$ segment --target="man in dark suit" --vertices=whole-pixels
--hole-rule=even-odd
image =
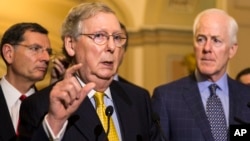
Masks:
[[[237,41],[237,35],[238,27],[236,21],[225,12],[217,9],[209,9],[202,12],[196,17],[193,28],[194,40],[194,49],[197,65],[195,72],[192,74],[179,80],[157,87],[154,91],[152,99],[153,105],[153,109],[159,116],[164,135],[168,141],[221,141],[228,140],[228,131],[229,125],[233,124],[250,123],[250,110],[247,105],[250,100],[250,89],[229,77],[226,71],[228,62],[235,54],[238,48]],[[216,103],[210,104],[212,98],[216,99]],[[208,87],[215,88],[211,93]],[[214,124],[218,119],[222,119],[219,123]],[[216,113],[212,113],[213,110],[221,110]],[[216,132],[224,132],[217,134],[220,136],[217,136]],[[215,106],[219,106],[215,108],[209,108]],[[221,116],[221,118],[214,117],[216,116]],[[223,139],[219,137],[224,137]]]
[[[62,28],[62,38],[64,42],[63,50],[65,54],[71,61],[71,65],[66,71],[63,80],[57,82],[25,100],[22,104],[21,109],[20,136],[20,140],[33,140],[37,141],[52,140],[69,140],[94,141],[113,140],[110,138],[111,132],[118,140],[129,141],[143,141],[156,140],[157,133],[151,115],[152,113],[149,93],[143,89],[113,80],[113,77],[116,73],[120,63],[120,59],[124,52],[123,46],[126,41],[126,35],[121,32],[119,21],[112,10],[104,4],[96,2],[97,3],[83,3],[71,9],[64,22]],[[100,107],[96,104],[100,103],[95,96],[103,92],[104,94],[104,105],[113,107],[113,112],[109,121],[109,123],[103,124],[96,111]],[[104,127],[108,124],[108,128]],[[111,128],[113,124],[115,128]]]
[[[43,80],[47,71],[51,50],[50,42],[48,36],[48,32],[45,28],[40,25],[36,23],[17,23],[8,28],[3,35],[1,42],[1,54],[4,61],[6,65],[6,74],[1,78],[0,83],[0,141],[8,141],[15,140],[17,132],[18,121],[19,117],[19,110],[22,99],[20,99],[31,95],[36,91],[35,84],[37,82]]]

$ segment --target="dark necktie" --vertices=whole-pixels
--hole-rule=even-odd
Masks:
[[[27,98],[27,96],[23,94],[18,98],[22,101]]]
[[[214,138],[215,141],[226,141],[227,139],[227,128],[225,116],[221,101],[220,102],[220,98],[216,95],[216,89],[219,87],[215,84],[211,84],[209,87],[210,92],[210,96],[207,101],[206,110],[207,116],[210,123],[212,134]]]
[[[21,102],[25,99],[27,98],[27,96],[23,94],[18,98],[22,101]],[[17,126],[16,134],[18,137],[19,133],[18,130],[19,126],[20,120],[21,119],[19,118]],[[20,117],[20,115],[18,116]]]

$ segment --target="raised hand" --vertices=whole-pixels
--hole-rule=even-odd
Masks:
[[[50,94],[50,104],[49,111],[47,115],[47,120],[55,135],[59,132],[63,125],[66,121],[71,115],[73,113],[77,110],[79,106],[87,95],[89,91],[95,87],[95,83],[89,83],[82,87],[78,81],[74,74],[76,73],[78,69],[82,67],[82,64],[76,64],[78,65],[74,65],[66,70],[64,77],[64,79],[56,84],[53,88]]]
[[[51,77],[50,84],[51,84],[59,80],[59,79],[63,78],[65,72],[69,65],[69,63],[64,56],[60,56],[52,60],[53,65],[52,68],[51,73]]]

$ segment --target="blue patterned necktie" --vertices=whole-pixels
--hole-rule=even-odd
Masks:
[[[225,116],[221,101],[220,102],[220,98],[216,95],[216,89],[219,87],[215,84],[211,84],[209,87],[210,92],[210,96],[207,101],[206,110],[207,117],[210,123],[212,134],[214,138],[215,141],[226,141],[227,139],[227,128]]]

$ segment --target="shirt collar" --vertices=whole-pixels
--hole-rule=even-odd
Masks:
[[[109,86],[104,92],[106,96],[112,100],[110,89]],[[87,96],[88,96],[90,100],[94,95],[96,92],[93,88],[88,94]],[[84,87],[86,84],[77,76],[75,76],[82,87]]]
[[[3,94],[6,100],[8,106],[11,106],[18,100],[22,93],[20,92],[11,84],[5,79],[5,76],[3,76],[0,82],[2,90],[3,90]],[[31,94],[35,93],[35,89],[34,87],[30,89],[29,88],[28,92],[25,93],[26,96],[30,96]]]
[[[195,72],[195,76],[197,80],[199,88],[200,88],[200,91],[204,91],[203,90],[208,88],[212,83],[216,83],[218,85],[219,89],[223,91],[227,91],[228,89],[228,80],[227,73],[224,73],[224,74],[218,81],[214,82],[209,81],[206,79],[196,70]]]

